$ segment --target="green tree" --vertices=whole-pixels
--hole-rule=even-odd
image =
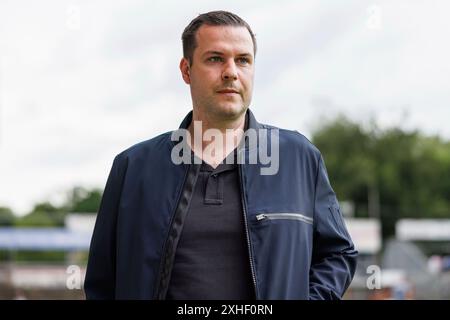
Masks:
[[[10,208],[6,207],[0,207],[0,226],[10,226],[14,225],[15,220],[15,216],[13,212]]]
[[[85,213],[94,213],[98,211],[102,195],[102,191],[96,188],[89,190],[82,187],[74,187],[69,193],[67,203],[66,201],[65,207],[68,212]]]
[[[63,208],[57,207],[52,204],[48,202],[43,202],[35,205],[30,213],[16,220],[16,226],[23,227],[50,227],[63,226],[66,213]]]
[[[374,125],[369,128],[365,128],[343,117],[339,117],[314,132],[312,141],[322,151],[333,187],[340,200],[350,200],[356,204],[356,216],[365,217],[371,212],[381,219],[384,237],[393,235],[396,221],[401,218],[437,218],[450,216],[450,143],[436,137],[427,137],[416,131],[409,132],[396,128],[381,130]]]
[[[356,213],[360,216],[368,216],[368,192],[371,186],[376,185],[376,162],[372,155],[375,142],[373,135],[367,133],[357,124],[354,123],[342,116],[315,131],[312,141],[321,151],[334,189],[340,199],[352,200],[356,206]]]
[[[21,227],[25,226],[30,227],[60,227],[64,226],[65,217],[69,213],[96,213],[100,204],[102,193],[100,189],[93,189],[89,190],[82,187],[75,187],[68,192],[67,200],[60,206],[57,206],[47,201],[36,204],[31,212],[15,221],[15,225]],[[0,210],[0,220],[2,216],[2,214]],[[6,220],[8,213],[5,213]]]

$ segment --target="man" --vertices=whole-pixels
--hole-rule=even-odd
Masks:
[[[258,123],[249,109],[252,95],[256,48],[255,36],[247,23],[236,15],[225,11],[216,11],[200,15],[187,26],[182,35],[184,56],[180,63],[182,78],[190,87],[193,109],[182,122],[179,131],[166,133],[131,147],[116,156],[104,192],[92,240],[84,290],[88,299],[338,299],[342,297],[354,274],[357,254],[343,221],[335,195],[330,185],[320,152],[298,132],[280,129]],[[266,171],[268,162],[248,160],[265,153],[269,145],[276,169]]]

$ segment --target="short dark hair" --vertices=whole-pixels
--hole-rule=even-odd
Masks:
[[[253,44],[255,57],[257,48],[255,35],[252,31],[249,25],[241,18],[235,14],[227,11],[212,11],[205,13],[201,14],[190,22],[188,26],[184,30],[182,35],[183,55],[189,62],[191,66],[193,62],[193,57],[194,51],[197,46],[196,37],[196,33],[199,28],[203,25],[220,26],[239,26],[247,28],[251,36]]]

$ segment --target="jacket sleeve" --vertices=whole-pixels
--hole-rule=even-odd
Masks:
[[[91,241],[87,268],[84,286],[85,293],[87,299],[115,299],[115,280],[116,226],[117,216],[121,193],[123,180],[125,173],[125,167],[118,154],[114,160],[105,188],[102,198]]]
[[[314,211],[314,228],[312,261],[309,275],[310,277],[310,300],[316,300],[341,299],[345,291],[348,287],[353,277],[356,267],[357,252],[354,247],[352,240],[346,228],[341,214],[336,196],[330,184],[322,157],[320,156],[316,181]]]

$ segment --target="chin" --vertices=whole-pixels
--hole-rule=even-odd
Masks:
[[[247,109],[245,106],[241,105],[229,104],[231,105],[224,105],[220,106],[216,109],[216,113],[224,117],[231,118],[236,118],[245,113],[246,109]]]

